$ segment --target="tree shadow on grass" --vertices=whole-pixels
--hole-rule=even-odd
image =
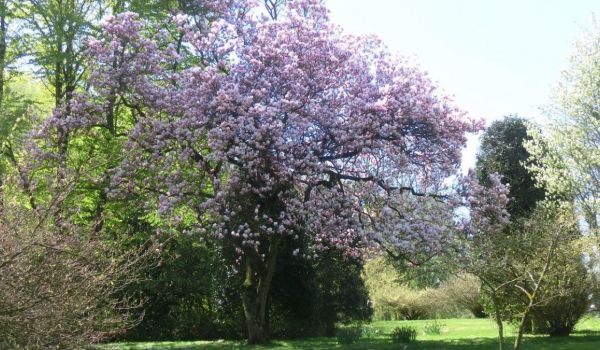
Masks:
[[[326,350],[330,349],[347,350],[493,350],[498,348],[497,338],[478,338],[443,340],[421,340],[408,344],[394,344],[388,339],[382,338],[363,340],[351,345],[339,345],[334,338],[313,338],[304,340],[284,341],[275,341],[268,345],[252,346],[238,342],[226,341],[175,342],[153,343],[123,343],[110,346],[102,347],[103,350],[210,350]],[[534,336],[525,338],[522,349],[527,350],[596,350],[600,348],[600,332],[586,331],[579,331],[570,337],[550,337]],[[507,337],[505,342],[507,350],[511,348],[515,338]]]
[[[156,350],[160,349],[171,350],[297,350],[308,350],[345,349],[338,346],[336,340],[332,338],[311,338],[311,339],[288,341],[274,341],[267,345],[247,345],[242,342],[228,341],[208,341],[186,342],[171,342],[149,343],[121,343],[108,345],[101,348],[103,350]]]

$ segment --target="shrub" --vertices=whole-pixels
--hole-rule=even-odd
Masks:
[[[363,328],[358,326],[349,327],[339,328],[336,333],[337,342],[340,344],[352,344],[359,340],[363,333]]]
[[[336,324],[350,325],[370,320],[372,311],[369,301],[369,296],[360,275],[362,268],[362,262],[345,258],[339,250],[332,248],[321,254],[315,260],[292,254],[298,245],[298,241],[289,239],[281,243],[277,266],[277,270],[274,275],[272,285],[272,292],[269,298],[269,325],[272,337],[280,339],[301,338],[315,336],[336,337]]]
[[[365,265],[363,277],[374,307],[374,320],[410,320],[463,317],[469,314],[469,310],[476,315],[478,307],[481,315],[483,307],[480,302],[479,284],[475,277],[469,276],[464,279],[455,278],[437,287],[417,288],[417,286],[410,286],[410,280],[400,280],[401,276],[391,263],[384,258],[380,257],[368,261]]]
[[[401,327],[397,327],[393,330],[391,334],[392,342],[397,344],[398,343],[408,343],[416,341],[417,334],[417,330],[413,327],[409,326],[403,326]]]
[[[456,276],[443,283],[439,290],[448,297],[449,303],[453,303],[462,309],[467,309],[475,318],[482,318],[486,317],[484,306],[481,293],[481,283],[477,277],[469,274],[464,273]]]
[[[440,335],[445,325],[436,320],[432,323],[426,324],[423,329],[423,332],[427,335]]]
[[[363,326],[362,329],[362,337],[365,338],[373,338],[379,334],[379,332],[376,328],[369,326]]]
[[[544,282],[539,291],[539,302],[531,309],[525,331],[529,333],[540,334],[546,334],[552,336],[568,336],[573,330],[578,321],[587,311],[591,302],[590,296],[596,293],[597,287],[597,279],[582,260],[582,251],[588,243],[579,238],[580,234],[578,230],[573,230],[570,242],[564,243],[560,246],[548,271]],[[522,292],[519,296],[523,299]]]
[[[139,320],[131,315],[131,311],[140,307],[141,300],[133,294],[121,295],[122,288],[138,280],[140,267],[153,262],[152,249],[140,250],[124,253],[117,251],[109,244],[72,227],[61,230],[48,222],[49,213],[54,213],[55,208],[44,208],[38,207],[37,211],[7,205],[0,215],[0,349],[81,349],[93,343],[108,339],[133,326]]]
[[[161,265],[147,270],[148,279],[132,287],[133,290],[141,290],[147,299],[142,322],[127,333],[124,339],[130,341],[216,339],[241,339],[245,337],[246,327],[239,293],[240,275],[232,273],[228,266],[233,266],[237,255],[232,247],[207,238],[198,243],[197,236],[173,235],[163,246],[161,253]],[[290,339],[317,336],[336,337],[336,324],[352,324],[370,319],[371,311],[366,290],[360,276],[362,266],[359,261],[345,259],[337,249],[330,249],[315,259],[308,259],[300,254],[293,254],[299,243],[291,239],[283,239],[280,244],[280,252],[269,298],[268,320],[271,338]]]
[[[550,295],[546,301],[533,308],[530,316],[531,324],[531,332],[539,334],[546,334],[552,336],[568,336],[573,330],[578,321],[587,311],[591,302],[589,296],[594,293],[594,283],[592,279],[585,270],[584,266],[578,261],[574,261],[571,266],[565,263],[560,265],[563,270],[558,277],[550,281],[550,282],[543,291]]]
[[[221,259],[220,248],[209,239],[198,242],[197,237],[174,234],[162,244],[160,266],[150,267],[144,270],[145,279],[131,286],[129,291],[138,291],[147,301],[143,309],[139,311],[142,321],[118,340],[139,341],[155,341],[228,338],[233,339],[240,339],[244,337],[243,309],[239,305],[239,291],[236,285],[232,286],[226,276],[227,270],[225,262]]]
[[[532,319],[533,325],[533,331],[538,334],[546,334],[552,336],[569,336],[577,323],[587,310],[589,305],[588,295],[582,293],[578,296],[572,295],[562,298],[558,298],[547,304],[535,309]]]

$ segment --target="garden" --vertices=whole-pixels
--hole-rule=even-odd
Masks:
[[[0,350],[75,349],[115,350],[138,349],[365,349],[597,349],[600,342],[600,269],[600,27],[596,24],[575,42],[567,68],[557,78],[542,121],[515,114],[477,117],[452,96],[410,55],[401,56],[375,35],[356,35],[336,21],[328,1],[316,0],[0,0]]]

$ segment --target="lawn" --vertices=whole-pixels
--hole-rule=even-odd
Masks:
[[[497,348],[496,329],[495,325],[491,320],[483,319],[450,319],[437,321],[445,325],[441,335],[425,335],[421,329],[434,321],[389,321],[375,322],[371,324],[375,334],[368,338],[364,338],[352,345],[338,345],[335,338],[312,338],[299,340],[281,341],[275,341],[269,346],[246,346],[239,342],[229,341],[162,342],[154,343],[119,343],[102,346],[102,350],[234,350],[239,349],[250,350],[314,350],[337,349],[360,350],[392,350],[400,349],[404,350],[415,349],[440,350],[485,350]],[[600,319],[593,317],[588,317],[578,324],[575,334],[567,338],[553,338],[541,336],[527,336],[523,348],[527,350],[595,350],[600,349]],[[392,344],[389,338],[389,334],[396,326],[410,325],[415,327],[419,332],[417,342],[406,345]],[[507,330],[507,343],[514,341],[512,330],[510,325]]]

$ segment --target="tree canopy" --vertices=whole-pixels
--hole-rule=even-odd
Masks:
[[[121,126],[127,133],[125,158],[114,170],[109,188],[114,196],[142,189],[161,215],[168,215],[176,223],[188,223],[190,231],[204,231],[237,247],[238,265],[246,277],[241,288],[251,343],[265,341],[264,323],[267,298],[282,236],[309,235],[311,244],[305,254],[311,255],[329,247],[337,247],[356,257],[359,242],[375,234],[405,257],[424,252],[431,254],[440,249],[449,232],[438,221],[448,222],[452,215],[434,202],[443,180],[457,170],[466,134],[480,129],[480,123],[468,119],[441,94],[421,70],[408,61],[391,55],[382,43],[373,37],[352,37],[330,22],[327,11],[320,1],[300,0],[274,4],[266,12],[243,1],[205,3],[205,21],[185,15],[174,16],[175,23],[184,34],[178,42],[166,31],[147,31],[137,14],[127,12],[103,19],[103,36],[89,41],[87,53],[91,60],[90,80],[93,90],[74,99],[68,108],[55,114],[45,125],[46,136],[62,130],[72,135],[92,132],[98,128],[113,131]],[[113,119],[115,102],[131,109],[133,125]],[[55,150],[61,151],[59,136]]]
[[[534,176],[528,168],[532,161],[530,153],[526,149],[525,144],[529,139],[527,122],[522,118],[511,116],[498,121],[493,122],[486,130],[482,136],[476,164],[477,175],[480,182],[484,184],[489,184],[489,175],[496,173],[502,175],[502,182],[509,185],[511,200],[506,208],[513,218],[520,217],[525,217],[532,213],[537,203],[545,199],[545,190],[536,183]]]

